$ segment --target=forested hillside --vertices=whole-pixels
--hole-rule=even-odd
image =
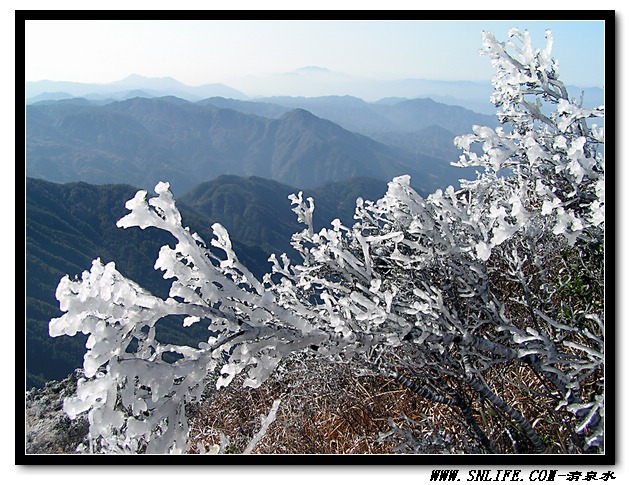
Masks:
[[[63,378],[81,364],[85,340],[83,336],[51,339],[48,334],[48,324],[51,318],[61,314],[54,292],[63,275],[80,275],[97,256],[104,262],[115,261],[118,269],[155,294],[168,296],[169,283],[146,269],[152,267],[161,245],[172,244],[172,238],[153,228],[125,230],[116,227],[116,221],[126,213],[125,204],[138,190],[127,185],[108,185],[96,186],[83,183],[58,184],[26,178],[26,342],[27,387],[42,385],[47,380]],[[256,248],[244,246],[235,241],[239,255],[259,275],[264,272],[268,255]],[[183,207],[184,220],[207,236],[210,223],[195,211]],[[163,331],[175,334],[177,341],[191,341],[177,328],[164,327]]]
[[[279,254],[283,252],[296,256],[290,244],[291,235],[302,229],[291,207],[288,196],[301,190],[271,180],[255,177],[242,177],[225,175],[199,185],[182,197],[181,202],[187,206],[195,209],[208,220],[219,221],[237,241],[263,248],[266,252]],[[352,225],[357,198],[362,197],[369,200],[376,200],[384,194],[387,187],[386,183],[367,178],[355,178],[343,182],[329,183],[313,189],[304,190],[305,197],[315,197],[318,210],[314,220],[317,230],[329,225],[333,219],[339,218],[346,224]]]
[[[222,174],[253,175],[271,179],[297,187],[311,188],[330,181],[342,181],[352,177],[367,176],[386,182],[393,176],[409,172],[421,178],[421,162],[406,155],[401,151],[344,129],[329,121],[319,118],[304,110],[291,111],[276,119],[268,119],[231,110],[194,104],[177,98],[168,97],[153,99],[139,98],[98,106],[73,100],[27,106],[26,150],[28,161],[26,175],[58,182],[81,181],[92,183],[126,183],[143,187],[152,187],[160,180],[169,180],[176,194],[180,195],[190,190],[201,181],[211,180]],[[434,158],[426,157],[425,163],[435,163]]]
[[[115,223],[126,214],[125,204],[139,189],[126,185],[92,185],[85,183],[57,184],[27,177],[26,182],[26,291],[27,387],[40,386],[47,380],[63,378],[81,364],[85,340],[82,336],[51,339],[48,334],[48,324],[51,318],[61,315],[54,291],[64,274],[79,275],[98,257],[105,263],[115,260],[117,269],[156,295],[167,297],[170,283],[147,269],[152,267],[161,246],[174,243],[172,238],[153,228],[122,230]],[[179,204],[185,224],[195,228],[207,242],[211,239],[211,225],[217,221],[230,230],[237,255],[258,278],[270,271],[269,254],[286,252],[295,259],[297,255],[289,243],[291,234],[301,230],[287,196],[300,190],[274,181],[253,177],[224,176],[198,186],[185,196]],[[386,184],[365,177],[341,183],[325,185],[305,193],[318,199],[317,226],[322,228],[338,216],[351,225],[357,196],[376,201],[386,191]],[[200,336],[198,328],[184,330],[179,323],[167,323],[158,328],[158,337],[183,343],[198,342]]]

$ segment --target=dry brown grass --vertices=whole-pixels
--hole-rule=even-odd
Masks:
[[[261,442],[254,448],[254,453],[282,454],[382,454],[393,452],[396,443],[379,441],[379,434],[391,430],[387,420],[392,417],[397,425],[404,425],[404,415],[422,424],[426,431],[431,433],[438,428],[452,428],[450,432],[461,436],[465,431],[456,415],[457,411],[446,406],[433,404],[418,396],[395,381],[378,376],[357,376],[351,365],[292,358],[279,375],[271,378],[258,389],[240,387],[242,377],[227,388],[210,392],[208,398],[191,409],[191,453],[196,453],[198,442],[206,445],[219,444],[221,432],[229,439],[229,452],[242,452],[260,426],[260,416],[268,413],[274,400],[280,398],[282,402],[274,422]]]
[[[521,362],[512,363],[495,367],[486,373],[485,379],[491,390],[524,416],[547,447],[547,453],[560,454],[568,454],[581,453],[581,439],[574,432],[577,422],[575,416],[564,409],[556,410],[558,401],[550,391],[551,386],[542,379],[528,366]],[[495,411],[489,403],[481,401],[474,405],[478,420],[499,452],[506,453],[535,453],[534,449],[517,426]]]
[[[282,402],[277,418],[254,453],[311,454],[389,453],[400,451],[428,453],[487,453],[458,408],[433,403],[404,388],[400,383],[377,376],[359,376],[351,365],[298,360],[297,356],[286,363],[283,370],[256,389],[243,389],[238,379],[229,388],[210,393],[208,399],[194,408],[191,422],[192,450],[196,450],[197,443],[217,444],[222,433],[229,438],[231,452],[241,452],[260,427],[260,415],[267,414],[274,400],[280,398]],[[532,257],[524,258],[523,269],[527,285],[515,278],[508,278],[509,267],[506,261],[497,257],[488,262],[490,292],[502,303],[506,320],[518,328],[532,327],[559,343],[568,337],[534,314],[533,309],[539,309],[565,325],[577,327],[586,326],[597,336],[600,330],[592,322],[570,316],[603,306],[603,279],[597,276],[603,269],[599,248],[584,248],[584,252],[562,250],[567,248],[562,238],[551,238],[538,249],[545,269],[542,273]],[[564,408],[557,409],[561,398],[553,385],[521,360],[490,367],[480,376],[491,390],[507,404],[523,415],[552,454],[583,454],[584,436],[576,435],[577,418]],[[486,435],[494,452],[504,454],[537,452],[522,430],[501,411],[468,390],[466,397],[471,404],[473,418]],[[588,403],[600,391],[603,384],[603,369],[595,369],[592,374],[582,373],[578,398]],[[394,434],[390,440],[378,439],[391,430],[390,417],[396,427],[411,429],[420,442],[415,448],[397,447],[401,443]],[[477,333],[492,340],[495,333],[494,325],[477,328]],[[594,345],[576,331],[568,335],[574,342],[587,346]],[[457,302],[464,316],[468,308],[466,299]],[[551,299],[544,289],[549,285],[556,290]],[[566,284],[566,272],[570,272],[572,284]],[[476,318],[474,305],[469,318]],[[458,383],[447,383],[453,388],[458,388]]]
[[[392,417],[394,425],[414,431],[414,435],[428,443],[415,450],[421,453],[486,453],[465,422],[460,411],[456,408],[431,402],[406,389],[398,382],[378,376],[358,376],[352,365],[300,359],[295,356],[258,389],[242,388],[243,375],[230,385],[218,391],[208,387],[206,398],[190,409],[191,444],[190,453],[197,453],[198,443],[207,446],[220,443],[221,434],[228,438],[228,453],[241,453],[260,427],[260,417],[268,413],[275,398],[282,400],[276,419],[253,452],[260,454],[383,454],[415,451],[410,448],[396,447],[402,443],[395,435],[388,440],[378,439],[391,430],[388,420]],[[581,453],[579,437],[573,431],[576,424],[574,416],[564,411],[555,411],[556,402],[551,396],[543,381],[527,366],[517,362],[490,369],[484,377],[491,389],[507,403],[523,414],[548,447],[548,453],[564,454]],[[534,453],[534,449],[517,426],[491,405],[472,396],[474,418],[487,435],[497,453]],[[436,447],[436,441],[445,445]]]

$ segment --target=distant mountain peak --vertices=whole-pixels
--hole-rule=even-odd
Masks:
[[[294,72],[315,73],[332,73],[332,71],[324,67],[316,66],[306,66],[299,68]]]
[[[147,77],[139,74],[133,73],[119,81],[118,82],[140,81],[148,79]]]
[[[307,120],[321,119],[306,109],[300,108],[296,108],[284,114],[281,118],[284,119]]]
[[[149,77],[137,74],[132,74],[122,80],[111,84],[116,85],[120,85],[129,86],[141,89],[149,87],[172,88],[181,88],[186,86],[184,84],[174,78],[169,76],[163,77]]]
[[[314,117],[316,116],[312,114],[312,113],[305,109],[301,108],[296,108],[289,113],[293,113],[295,116]]]
[[[416,105],[434,105],[441,104],[443,105],[445,103],[439,103],[428,97],[417,97],[419,98],[408,99],[404,99],[399,102],[404,103]]]
[[[312,130],[317,130],[324,129],[328,130],[334,127],[333,129],[337,130],[347,131],[336,123],[328,119],[322,118],[314,114],[310,111],[302,108],[296,108],[281,116],[280,120],[293,126],[298,126]]]

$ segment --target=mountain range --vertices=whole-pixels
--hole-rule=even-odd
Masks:
[[[212,98],[195,103],[174,97],[136,98],[99,105],[81,98],[43,102],[26,106],[26,175],[58,182],[85,181],[91,183],[123,183],[150,188],[161,180],[169,181],[177,195],[185,193],[201,181],[211,180],[222,174],[263,177],[298,187],[311,188],[324,183],[362,176],[384,181],[401,174],[410,174],[416,186],[425,194],[448,185],[457,185],[459,178],[472,176],[473,172],[451,167],[450,162],[457,159],[452,140],[455,135],[469,131],[472,124],[497,125],[496,119],[457,107],[440,104],[428,99],[404,100],[389,104],[370,104],[356,98],[285,98],[276,100],[284,104],[237,102],[224,98]],[[265,117],[252,113],[264,109],[271,112]],[[370,138],[357,130],[371,131]],[[312,110],[333,120],[314,115]]]
[[[120,271],[152,292],[166,298],[170,284],[151,271],[160,246],[172,242],[170,237],[156,230],[118,229],[114,223],[126,213],[125,204],[139,188],[150,190],[158,180],[170,181],[185,223],[207,240],[211,239],[210,225],[218,221],[228,229],[238,256],[259,278],[269,270],[268,255],[286,253],[294,260],[297,256],[290,244],[291,235],[301,229],[287,196],[301,189],[316,200],[315,225],[319,229],[337,218],[352,226],[356,197],[375,200],[384,194],[388,180],[397,175],[409,173],[416,191],[425,195],[471,174],[448,164],[457,157],[452,142],[456,133],[467,132],[472,124],[496,124],[494,118],[426,99],[388,99],[374,104],[349,96],[306,98],[279,97],[267,100],[243,100],[214,95],[195,102],[173,96],[152,97],[150,87],[144,86],[127,100],[87,99],[73,96],[57,100],[45,99],[26,106],[25,223],[26,385],[38,387],[52,379],[62,379],[80,365],[86,339],[82,336],[49,338],[47,322],[61,314],[54,293],[61,277],[86,271],[97,256],[105,262],[114,261]],[[158,323],[158,338],[191,345],[208,337],[205,329],[184,332],[176,317]],[[177,89],[175,80],[162,79],[163,88]],[[131,79],[117,87],[136,88]]]
[[[25,96],[27,105],[44,100],[57,100],[81,97],[97,101],[106,101],[123,100],[139,96],[148,97],[177,96],[191,101],[195,101],[214,96],[221,96],[244,99],[245,95],[239,91],[221,83],[215,83],[198,86],[188,86],[171,77],[152,78],[133,74],[121,80],[110,83],[86,83],[45,80],[25,83]]]
[[[193,102],[217,96],[242,100],[253,100],[278,96],[306,96],[310,97],[351,96],[375,102],[390,98],[394,92],[401,99],[430,98],[441,103],[460,106],[481,113],[494,115],[494,107],[489,101],[492,90],[491,82],[453,81],[418,79],[401,79],[383,80],[352,76],[317,66],[307,66],[290,72],[272,74],[265,76],[248,76],[227,80],[228,85],[221,83],[212,83],[199,86],[189,86],[171,77],[154,78],[133,74],[122,80],[110,83],[94,84],[60,81],[41,81],[27,82],[25,86],[25,97],[27,104],[45,100],[55,100],[82,97],[100,102],[109,102],[113,100],[122,100],[137,96],[151,97],[176,96]],[[579,98],[584,91],[585,108],[604,104],[604,90],[600,87],[586,87],[566,86],[573,97]]]
[[[439,103],[429,98],[408,99],[404,98],[391,98],[374,103],[369,103],[359,98],[350,96],[298,97],[281,96],[248,101],[215,97],[201,101],[200,104],[210,104],[218,107],[236,110],[245,113],[274,118],[280,117],[290,109],[304,109],[321,118],[330,120],[348,130],[367,135],[384,132],[409,133],[419,131],[431,126],[439,126],[457,135],[468,133],[473,123],[489,126],[498,125],[496,116],[480,114],[459,106]]]
[[[497,127],[497,118],[427,98],[390,97],[371,102],[352,96],[246,98],[243,94],[223,85],[203,85],[192,90],[172,78],[151,79],[135,76],[111,85],[27,84],[25,145],[26,327],[26,387],[39,386],[52,379],[62,379],[80,365],[85,343],[84,336],[49,338],[48,321],[60,314],[54,293],[61,276],[81,274],[97,256],[105,262],[116,261],[117,269],[152,292],[165,298],[170,284],[151,271],[160,247],[173,241],[158,230],[118,229],[115,222],[126,213],[125,204],[139,188],[151,190],[159,180],[170,182],[185,224],[209,241],[212,237],[210,226],[217,221],[227,228],[239,258],[259,277],[269,270],[268,255],[286,253],[293,259],[297,257],[290,243],[290,236],[301,229],[287,197],[299,189],[315,199],[315,228],[324,227],[337,217],[350,226],[357,197],[375,201],[385,193],[387,182],[397,175],[410,174],[413,187],[423,196],[476,174],[450,165],[460,154],[453,144],[454,136],[470,132],[473,124]],[[207,337],[205,329],[183,332],[179,320],[171,318],[158,323],[158,337],[189,346]],[[298,73],[302,76],[328,77],[329,73],[313,67]]]

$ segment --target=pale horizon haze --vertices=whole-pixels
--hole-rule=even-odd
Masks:
[[[552,55],[560,61],[560,78],[567,84],[583,87],[604,87],[604,21],[420,21],[316,21],[298,20],[278,21],[220,20],[180,21],[92,20],[88,21],[28,20],[25,33],[25,81],[49,80],[88,83],[108,83],[121,80],[132,74],[150,77],[172,77],[189,86],[222,83],[251,95],[255,93],[257,82],[281,74],[291,73],[308,66],[326,69],[345,78],[381,80],[412,79],[488,82],[494,74],[489,59],[479,55],[482,30],[489,30],[501,41],[507,40],[508,31],[513,27],[530,30],[534,47],[545,48],[545,29],[551,29],[554,40]]]

